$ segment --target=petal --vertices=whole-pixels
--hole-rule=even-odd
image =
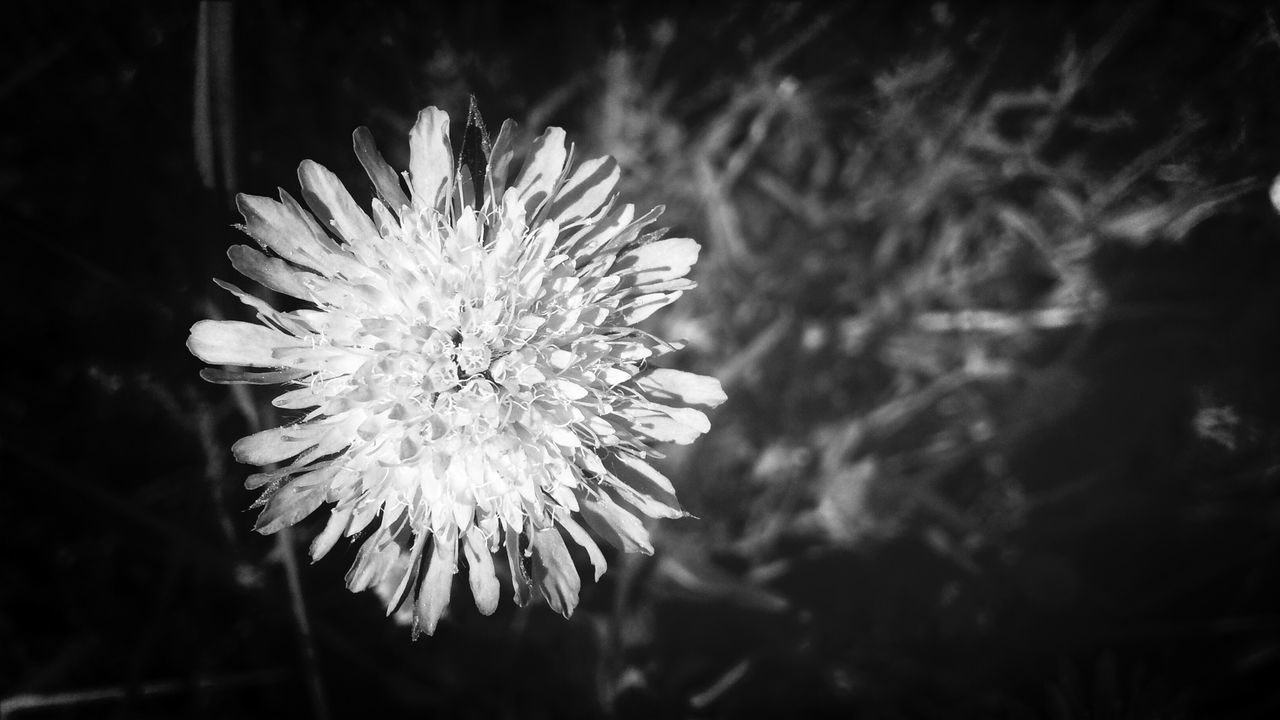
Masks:
[[[351,517],[354,505],[349,505],[345,507],[338,507],[333,509],[324,529],[313,541],[310,546],[309,554],[313,563],[323,558],[335,545],[342,536],[347,527]]]
[[[416,588],[416,582],[422,566],[421,558],[430,535],[429,532],[424,531],[417,534],[404,564],[404,570],[399,583],[388,599],[386,615],[389,616],[396,612],[403,604],[405,600]]]
[[[456,570],[457,539],[455,535],[442,540],[438,535],[434,540],[430,565],[419,589],[415,605],[415,635],[420,631],[432,636],[449,601],[453,576]]]
[[[574,541],[584,548],[593,567],[594,573],[594,581],[599,581],[607,569],[607,562],[599,547],[582,526],[572,519],[568,513],[561,512],[557,514],[557,520]]]
[[[280,259],[271,257],[245,245],[235,245],[228,250],[228,256],[236,270],[250,279],[271,290],[301,299],[310,299],[311,295],[303,279],[319,277],[302,270]]]
[[[337,467],[330,467],[300,476],[271,495],[264,509],[259,516],[255,524],[254,530],[265,535],[274,533],[286,527],[292,526],[313,512],[324,502],[328,489],[328,480],[337,471]]]
[[[352,592],[360,592],[378,583],[402,551],[401,546],[390,540],[385,530],[380,529],[368,538],[361,546],[354,561],[345,578],[348,589]]]
[[[620,254],[613,268],[613,272],[627,272],[635,273],[629,284],[641,291],[646,291],[645,285],[666,281],[685,276],[696,262],[700,251],[700,245],[694,240],[687,238],[667,238],[640,246]]]
[[[434,107],[428,107],[420,112],[410,134],[410,181],[414,204],[421,208],[432,208],[443,212],[450,194],[454,169],[449,137],[449,114]]]
[[[520,554],[520,533],[508,527],[505,536],[505,544],[514,593],[513,600],[517,606],[524,607],[528,602],[531,595],[530,581]]]
[[[653,549],[648,533],[640,519],[625,510],[603,493],[585,494],[580,500],[581,514],[591,528],[602,537],[616,547],[626,552],[638,552],[652,555]]]
[[[260,367],[284,367],[283,363],[275,359],[272,354],[276,349],[297,346],[297,339],[279,331],[257,324],[238,321],[214,320],[202,320],[192,326],[186,347],[197,357],[211,364],[227,364]]]
[[[279,202],[269,198],[238,193],[236,197],[237,207],[245,219],[245,224],[239,228],[282,258],[298,265],[314,269],[330,277],[335,271],[329,258],[337,248],[322,232],[318,233],[303,217],[306,213],[284,202]]]
[[[525,208],[527,217],[531,222],[538,207],[549,198],[561,176],[567,156],[565,145],[565,133],[561,128],[550,127],[533,144],[530,157],[513,186],[516,192],[515,196],[520,206]]]
[[[662,402],[675,402],[687,405],[701,405],[714,408],[726,400],[726,396],[717,378],[672,369],[656,368],[635,378],[637,386],[655,400]]]
[[[582,163],[558,190],[549,210],[548,219],[556,221],[563,226],[585,218],[597,212],[608,200],[620,177],[620,169],[612,157],[607,156]]]
[[[331,230],[340,238],[350,244],[369,243],[376,242],[380,237],[370,218],[357,204],[340,180],[328,169],[310,160],[301,162],[297,173],[303,190],[303,198],[325,227]]]
[[[533,566],[535,583],[551,607],[567,618],[571,616],[578,602],[580,587],[580,578],[569,552],[559,531],[553,527],[540,531],[536,531],[531,539],[533,550]]]
[[[614,238],[633,222],[635,205],[628,204],[614,207],[604,217],[584,226],[568,238],[562,251],[573,257],[584,258],[592,256],[596,250]]]
[[[353,132],[353,147],[359,161],[373,184],[378,195],[398,217],[402,208],[411,204],[401,185],[399,177],[395,171],[386,161],[378,150],[372,134],[367,127],[360,127]]]
[[[315,445],[329,429],[326,425],[316,423],[308,424],[290,425],[266,429],[240,439],[232,447],[233,454],[239,462],[261,466],[282,461],[294,456]]]
[[[657,292],[639,296],[619,308],[621,315],[622,324],[633,325],[647,318],[659,309],[674,302],[683,294],[679,291],[673,292]]]
[[[670,480],[644,461],[626,454],[620,454],[607,460],[606,467],[619,482],[610,485],[623,499],[651,518],[678,518],[688,516],[681,507]]]
[[[486,178],[489,188],[485,201],[486,205],[500,200],[506,191],[510,168],[514,155],[514,140],[517,124],[513,121],[508,119],[502,124],[489,154]]]
[[[466,534],[464,550],[469,568],[469,580],[472,594],[479,612],[484,615],[490,615],[495,611],[499,600],[499,584],[497,579],[492,556],[482,534],[476,527]]]
[[[208,382],[219,384],[244,384],[261,385],[285,383],[303,377],[309,373],[304,370],[287,370],[263,372],[257,372],[219,368],[205,368],[200,371],[200,377]]]
[[[688,444],[710,429],[710,424],[705,414],[691,408],[673,408],[657,405],[647,406],[651,412],[640,410],[623,410],[618,413],[629,420],[634,428],[654,440],[661,442],[673,442],[679,444]]]

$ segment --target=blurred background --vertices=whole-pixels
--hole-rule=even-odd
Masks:
[[[4,381],[0,402],[0,713],[6,717],[350,717],[392,712],[455,718],[861,717],[872,718],[1273,718],[1280,713],[1280,221],[1267,193],[1280,165],[1280,7],[1262,3],[954,3],[496,2],[11,3],[0,38],[0,222],[4,238]],[[373,195],[350,147],[350,131],[367,124],[394,166],[407,167],[406,133],[421,106],[440,105],[460,123],[473,93],[491,128],[512,117],[529,139],[548,124],[566,127],[582,158],[609,152],[622,164],[624,196],[642,206],[665,204],[664,224],[703,243],[698,289],[648,322],[659,336],[689,341],[671,363],[719,377],[729,394],[706,437],[662,461],[694,519],[656,523],[653,557],[617,557],[568,622],[542,605],[480,617],[461,590],[436,635],[413,643],[372,594],[349,595],[341,581],[354,552],[344,544],[315,566],[297,565],[322,516],[272,538],[253,534],[252,495],[228,450],[271,394],[204,384],[183,342],[195,319],[245,314],[210,278],[234,279],[225,248],[240,241],[232,195],[296,188],[295,165],[307,157],[332,168],[363,202]]]

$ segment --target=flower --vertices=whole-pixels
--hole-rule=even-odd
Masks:
[[[578,519],[623,551],[653,552],[641,515],[656,518],[684,517],[671,482],[648,463],[655,442],[689,443],[710,428],[702,410],[726,399],[715,378],[650,366],[651,359],[678,348],[632,326],[695,285],[685,277],[699,254],[697,242],[647,231],[662,209],[639,215],[633,205],[616,202],[619,166],[608,156],[573,165],[563,130],[552,127],[536,140],[518,173],[511,121],[469,162],[454,164],[447,113],[427,107],[411,129],[407,189],[362,128],[354,133],[355,152],[377,192],[367,215],[332,172],[309,160],[298,168],[305,208],[282,190],[280,200],[244,195],[237,198],[246,231],[264,250],[242,245],[229,249],[232,266],[266,288],[307,302],[307,308],[284,312],[226,282],[214,281],[257,311],[258,323],[204,319],[193,326],[186,346],[203,362],[259,369],[209,368],[201,376],[215,383],[288,384],[272,404],[301,415],[296,422],[248,435],[232,447],[238,461],[265,467],[246,481],[248,489],[264,488],[256,530],[273,534],[332,502],[328,523],[309,549],[317,561],[343,537],[371,527],[346,578],[351,591],[387,587],[388,613],[411,606],[415,631],[433,632],[449,600],[461,553],[477,608],[487,615],[497,607],[503,550],[518,605],[536,592],[567,618],[577,605],[580,582],[566,539],[583,547],[598,580],[606,568],[605,556]]]

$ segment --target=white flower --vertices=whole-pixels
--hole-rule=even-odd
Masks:
[[[250,476],[247,487],[264,489],[257,531],[274,533],[332,502],[329,522],[310,548],[313,560],[324,556],[338,540],[371,527],[346,578],[351,591],[390,586],[389,612],[410,601],[416,629],[432,633],[447,604],[461,552],[477,607],[486,615],[496,608],[499,590],[493,554],[505,549],[517,603],[524,604],[535,590],[566,617],[577,603],[580,582],[565,540],[582,545],[599,579],[606,559],[578,519],[623,551],[652,552],[640,515],[657,518],[683,517],[671,482],[645,461],[654,442],[689,443],[709,428],[707,416],[693,406],[715,407],[725,396],[714,378],[649,366],[650,359],[676,348],[632,326],[694,286],[686,277],[700,249],[694,241],[645,231],[661,210],[638,216],[633,205],[616,203],[617,164],[607,156],[573,166],[563,130],[551,127],[537,140],[517,174],[510,121],[478,163],[455,165],[444,111],[422,110],[411,133],[408,192],[363,128],[355,132],[355,151],[378,193],[367,215],[330,171],[308,160],[298,170],[308,211],[282,190],[280,200],[240,195],[243,229],[268,252],[237,245],[228,252],[235,269],[263,286],[315,306],[284,313],[228,283],[219,284],[256,310],[261,323],[203,320],[192,326],[187,348],[205,362],[270,370],[206,369],[201,375],[215,383],[290,384],[272,403],[302,416],[297,422],[244,437],[232,447],[238,461],[264,466],[284,465]]]

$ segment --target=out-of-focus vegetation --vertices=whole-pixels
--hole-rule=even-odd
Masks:
[[[6,354],[13,362],[2,407],[5,484],[0,530],[10,561],[0,566],[0,697],[15,716],[348,716],[396,710],[464,717],[791,717],[826,713],[875,717],[1117,718],[1270,717],[1280,710],[1280,510],[1276,367],[1280,365],[1280,226],[1265,194],[1280,158],[1280,34],[1263,7],[1213,3],[1133,7],[1013,4],[978,10],[937,3],[716,5],[562,4],[516,8],[484,2],[449,5],[21,6],[0,68],[0,207],[9,235]],[[355,189],[366,186],[346,141],[354,126],[370,125],[393,164],[407,167],[405,135],[419,106],[436,103],[461,120],[473,92],[490,123],[514,116],[527,132],[560,123],[586,154],[609,152],[621,162],[628,200],[666,207],[665,224],[704,243],[697,290],[652,320],[660,335],[689,341],[674,361],[720,377],[730,395],[701,443],[671,450],[664,463],[694,519],[657,524],[654,557],[620,557],[567,623],[543,607],[482,616],[459,600],[435,637],[411,645],[371,596],[348,595],[340,551],[314,567],[292,568],[312,524],[281,541],[256,536],[229,443],[249,430],[264,398],[201,384],[181,342],[195,317],[235,312],[207,279],[227,276],[233,191],[267,194],[305,157],[329,165]]]

